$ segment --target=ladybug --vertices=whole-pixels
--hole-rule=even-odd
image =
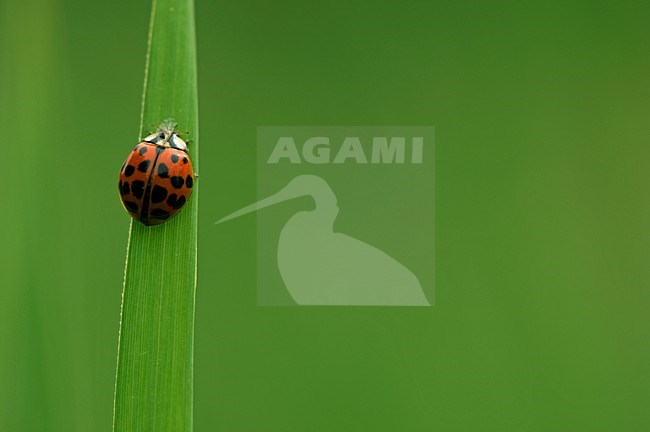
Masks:
[[[121,201],[126,211],[135,219],[147,226],[162,224],[177,214],[189,199],[193,189],[195,178],[193,167],[187,149],[187,144],[176,131],[176,123],[170,119],[166,119],[158,128],[156,132],[144,138],[130,153],[120,171],[118,184]]]

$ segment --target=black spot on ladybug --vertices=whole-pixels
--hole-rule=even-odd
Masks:
[[[129,194],[130,190],[130,187],[128,182],[123,182],[125,183],[120,182],[120,192],[122,196]]]
[[[194,187],[193,186],[193,179],[191,175],[187,175],[185,182],[187,187],[190,188]]]
[[[183,157],[183,164],[187,164],[188,163],[188,159],[187,157]]]
[[[180,157],[176,154],[172,154],[171,159],[173,163],[174,163],[178,162],[179,158]]]
[[[124,168],[124,173],[126,177],[127,177],[131,176],[134,172],[135,171],[135,167],[131,165],[127,165],[125,169]]]
[[[181,177],[177,176],[173,176],[170,180],[173,187],[177,189],[179,189],[183,187],[184,183],[184,179]]]
[[[163,209],[157,208],[158,209],[153,209],[150,213],[150,215],[157,219],[168,219],[170,215],[171,214],[167,211]]]
[[[159,155],[165,151],[165,148],[163,147],[156,147],[156,154]]]
[[[148,150],[146,145],[144,145],[140,148],[139,153],[140,155],[144,155],[147,151]]]
[[[155,185],[152,191],[152,193],[151,197],[153,203],[159,203],[163,201],[164,201],[167,196],[168,192],[165,188],[158,185]]]
[[[150,164],[150,160],[145,160],[141,162],[140,163],[138,166],[138,170],[144,173],[146,173],[148,169]]]
[[[169,206],[175,209],[179,209],[185,204],[186,200],[187,199],[183,196],[177,197],[177,195],[175,194],[171,194],[168,198],[166,202]]]
[[[129,211],[135,213],[137,213],[138,209],[138,205],[136,203],[129,201],[123,201],[124,205],[127,209]]]
[[[140,199],[143,197],[145,184],[144,185],[144,181],[136,180],[132,182],[131,189],[133,194],[136,198]]]
[[[167,165],[163,163],[160,163],[158,167],[158,175],[163,178],[167,178],[169,177],[169,173]]]
[[[175,209],[179,209],[185,204],[186,200],[185,196],[180,196],[176,201],[172,207]]]

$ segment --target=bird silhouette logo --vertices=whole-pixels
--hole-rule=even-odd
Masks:
[[[316,207],[309,211],[301,211],[292,216],[281,229],[277,251],[277,261],[280,274],[288,292],[298,305],[344,305],[389,306],[430,306],[417,277],[406,267],[383,251],[365,242],[345,234],[334,231],[334,223],[339,210],[335,193],[324,179],[315,175],[299,175],[292,179],[286,186],[276,193],[220,219],[217,224],[222,223],[269,206],[304,196],[312,196]]]

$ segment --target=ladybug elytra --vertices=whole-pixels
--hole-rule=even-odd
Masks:
[[[135,219],[148,226],[162,224],[176,215],[189,199],[192,192],[195,178],[193,167],[187,151],[187,143],[176,133],[176,124],[170,119],[166,119],[158,128],[156,132],[144,138],[133,150],[126,160],[119,174],[119,192],[122,203],[126,211]]]

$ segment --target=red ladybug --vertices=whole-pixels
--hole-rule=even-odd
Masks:
[[[132,152],[127,158],[119,174],[119,191],[122,203],[126,211],[135,219],[148,226],[161,224],[172,218],[185,204],[189,199],[193,189],[195,177],[192,163],[187,152],[187,144],[175,131],[176,125],[171,119],[167,119],[159,127],[156,133],[148,136],[134,148]]]

